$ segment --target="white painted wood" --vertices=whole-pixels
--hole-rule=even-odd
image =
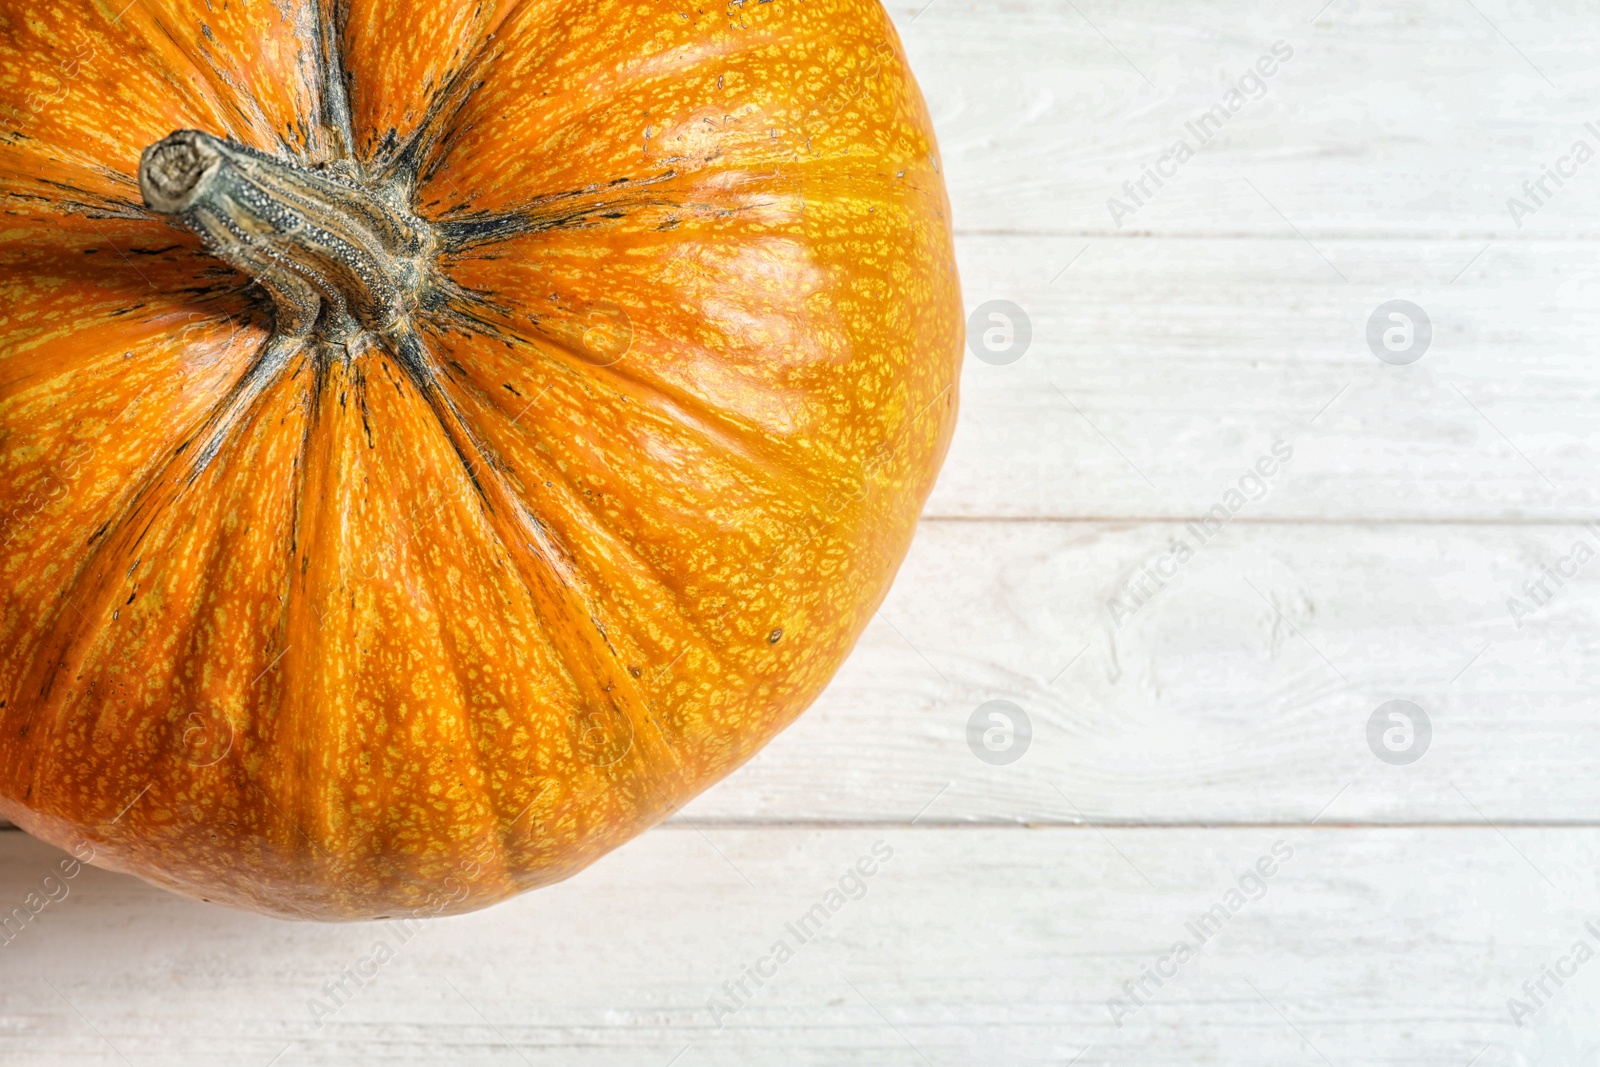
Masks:
[[[969,311],[995,298],[1015,301],[1031,321],[1033,342],[1020,360],[998,367],[968,355],[961,383],[962,418],[928,513],[935,516],[1102,517],[1192,516],[1203,513],[1276,438],[1292,443],[1296,457],[1251,514],[1257,517],[1327,519],[1496,519],[1600,517],[1600,456],[1595,447],[1600,376],[1591,352],[1600,324],[1600,244],[1553,241],[1320,240],[1348,282],[1293,236],[1283,239],[965,237],[957,245]],[[1381,362],[1366,345],[1366,323],[1378,306],[1397,297],[1419,305],[1432,321],[1433,341],[1420,360],[1406,367]]]
[[[1600,557],[1600,533],[1561,526],[1262,524],[1235,521],[1204,543],[1184,524],[925,522],[895,587],[852,658],[816,706],[741,771],[687,809],[693,820],[907,820],[945,786],[923,821],[1255,822],[1306,821],[1318,814],[1338,822],[1594,821],[1600,806],[1600,723],[1591,712],[1600,677],[1600,558],[1581,567],[1536,611],[1523,588],[1584,543]],[[1413,700],[1432,718],[1432,748],[1407,768],[1385,765],[1367,747],[1366,722],[1379,705],[1395,697]],[[980,703],[1012,700],[1032,719],[1032,746],[1008,767],[984,764],[968,749],[966,722]],[[1176,539],[1195,552],[1120,626],[1108,601],[1138,606],[1127,583],[1171,554]],[[1507,606],[1512,596],[1533,613],[1517,621]]]
[[[1590,433],[1595,386],[1585,358],[1599,304],[1594,251],[1597,159],[1535,206],[1521,183],[1540,179],[1580,138],[1600,151],[1600,111],[1593,107],[1600,28],[1575,5],[1328,4],[1327,8],[1190,2],[1122,5],[939,0],[893,8],[937,121],[951,185],[969,310],[995,297],[1017,301],[1034,321],[1033,349],[1014,365],[993,368],[972,359],[962,382],[967,412],[930,514],[1137,517],[1193,514],[1238,463],[1276,435],[1307,438],[1295,474],[1261,509],[1288,518],[1564,518],[1597,511]],[[1119,228],[1106,201],[1160,158],[1196,114],[1211,106],[1281,37],[1295,52],[1225,127]],[[1382,365],[1364,344],[1366,321],[1379,304],[1398,297],[1420,303],[1434,322],[1433,348],[1413,367]],[[1538,210],[1519,221],[1507,207],[1513,195]]]
[[[1233,830],[868,830],[658,831],[567,883],[475,915],[430,923],[403,945],[389,926],[299,926],[189,903],[124,877],[88,870],[0,952],[0,1061],[57,1067],[412,1064],[658,1067],[902,1065],[1195,1065],[1376,1064],[1585,1065],[1600,1034],[1600,962],[1590,962],[1520,1029],[1506,1001],[1583,939],[1593,948],[1593,871],[1600,860],[1600,831],[1347,830],[1289,827]],[[24,899],[60,854],[12,833],[0,836],[0,904]],[[893,853],[804,945],[789,929],[880,841]],[[1200,951],[1117,1026],[1107,1005],[1182,939]],[[318,1027],[309,1002],[348,967],[357,969],[383,939],[396,953]],[[773,976],[718,1028],[709,1001],[756,964]],[[1270,875],[1230,912],[1226,894],[1265,857]],[[1204,945],[1185,925],[1218,904],[1227,916]],[[778,967],[761,961],[781,938],[795,955]]]
[[[1600,24],[1581,0],[1524,5],[1498,0],[1451,4],[1341,0],[1283,4],[1205,0],[917,0],[890,4],[937,124],[960,227],[966,232],[1296,236],[1471,237],[1479,240],[1600,235],[1594,214],[1600,158],[1581,171],[1518,228],[1506,205],[1525,180],[1540,178],[1600,116],[1594,92],[1600,81]],[[1245,103],[1200,150],[1119,229],[1106,200],[1157,162],[1195,117],[1218,103],[1279,39],[1295,52],[1265,83],[1265,96]]]
[[[1600,807],[1600,720],[1592,712],[1600,669],[1600,532],[1575,526],[1230,523],[1204,544],[1185,523],[925,522],[895,586],[855,652],[817,704],[743,769],[687,807],[685,818],[697,825],[882,822],[1155,824],[1305,822],[1317,815],[1339,823],[1594,822]],[[1432,747],[1410,767],[1386,766],[1367,745],[1366,722],[1380,704],[1399,697],[1418,703],[1433,723]],[[979,705],[998,698],[1016,703],[1032,722],[1032,739],[1023,757],[1006,767],[985,764],[969,748],[966,724]],[[1147,578],[1140,608],[1137,577],[1162,565],[1179,540],[1195,554],[1164,585]],[[1577,575],[1559,587],[1544,574],[1566,557]],[[1522,586],[1542,579],[1553,597],[1537,608]],[[1581,540],[1598,557],[1578,568],[1573,546]],[[1529,613],[1518,620],[1507,605],[1513,598]],[[1119,620],[1112,598],[1133,613]]]
[[[1506,203],[1600,119],[1600,25],[1580,2],[1213,4],[1201,0],[891,0],[941,135],[968,306],[1013,299],[1032,320],[1033,348],[1009,367],[967,360],[961,426],[909,561],[862,644],[818,705],[747,767],[661,827],[560,886],[423,930],[321,1029],[306,1002],[387,934],[370,926],[303,927],[198,905],[93,869],[0,949],[0,1065],[374,1064],[733,1065],[1397,1064],[1566,1067],[1597,1062],[1600,963],[1588,963],[1518,1028],[1506,1003],[1591,933],[1598,859],[1595,563],[1517,628],[1505,603],[1564,556],[1600,508],[1594,449],[1597,159],[1518,225]],[[1122,628],[1106,605],[1280,438],[1296,451],[1253,500]],[[1281,38],[1295,53],[1203,149],[1118,228],[1106,203]],[[1295,854],[1205,948],[1118,1029],[1106,1004],[1281,839]],[[708,1003],[880,839],[896,854],[720,1031]],[[1408,368],[1379,363],[1362,336],[1373,308],[1396,297],[1423,305],[1436,327],[1431,351]],[[1432,748],[1413,766],[1389,766],[1367,748],[1365,720],[1390,698],[1413,699],[1432,717]],[[994,698],[1018,703],[1035,728],[1028,753],[1008,767],[981,763],[965,739],[972,710]],[[60,855],[18,833],[0,834],[0,912],[25,904]]]

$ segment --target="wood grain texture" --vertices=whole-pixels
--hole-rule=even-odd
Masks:
[[[1438,1067],[1583,1064],[1600,1031],[1592,1006],[1600,965],[1590,962],[1519,1029],[1506,1001],[1590,934],[1598,832],[1283,828],[1209,831],[1077,830],[662,831],[645,837],[565,884],[468,916],[436,921],[405,941],[381,923],[317,928],[204,907],[90,868],[4,948],[0,995],[5,1061],[56,1065],[405,1064],[698,1067],[762,1064],[893,1067],[1092,1064],[1212,1065],[1387,1064]],[[30,893],[59,854],[17,834],[0,839],[0,902]],[[1116,1023],[1110,1002],[1158,965],[1170,976]],[[346,969],[369,972],[329,1015],[315,1012]],[[869,877],[846,877],[875,845],[891,854]],[[742,978],[751,994],[736,1012],[731,999],[722,986]],[[1179,940],[1198,952],[1176,971],[1167,955]],[[1215,907],[1204,942],[1187,926]],[[770,975],[758,989],[742,972],[759,967]],[[789,929],[820,904],[827,917]],[[794,953],[777,965],[777,941]]]
[[[1594,101],[1600,28],[1579,0],[1533,5],[1494,0],[1443,6],[1416,0],[1379,4],[1350,0],[1286,5],[1208,0],[1061,3],[1057,0],[899,0],[891,5],[939,130],[959,230],[972,233],[1254,236],[1465,238],[1600,237],[1593,210],[1599,164],[1591,162],[1518,228],[1506,200],[1556,162],[1600,115]],[[1186,135],[1196,153],[1119,228],[1106,203]],[[1263,81],[1264,93],[1247,86],[1240,105],[1204,144],[1184,127],[1224,98],[1280,39],[1295,53]]]
[[[416,1063],[602,1065],[1313,1064],[1452,1067],[1583,1067],[1597,1062],[1600,974],[1590,962],[1517,1027],[1507,1002],[1570,952],[1596,914],[1595,563],[1517,625],[1506,604],[1585,539],[1597,506],[1592,439],[1596,162],[1518,226],[1505,201],[1564,154],[1593,119],[1600,28],[1582,4],[1259,3],[898,0],[889,5],[934,116],[952,197],[966,307],[1010,298],[1032,318],[1033,348],[1009,367],[966,360],[961,418],[943,476],[893,591],[830,689],[758,758],[668,823],[568,882],[484,912],[431,924],[320,1030],[306,1001],[374,949],[370,927],[321,930],[193,905],[120,877],[89,870],[0,954],[0,1064]],[[1281,38],[1296,56],[1120,229],[1105,204]],[[719,1032],[708,1004],[880,839],[894,859]],[[1107,1007],[1280,839],[1295,853],[1204,950],[1117,1028]],[[1281,438],[1295,457],[1119,629],[1108,606]],[[1396,297],[1423,305],[1437,327],[1431,352],[1409,368],[1379,363],[1362,337],[1373,308]],[[1379,702],[1416,700],[1436,728],[1429,754],[1409,768],[1384,765],[1367,747],[1364,724]],[[967,748],[967,717],[990,699],[1015,701],[1035,726],[1030,751],[1011,766],[986,766]],[[0,836],[0,906],[21,904],[60,854],[14,833]]]
[[[1523,588],[1585,543],[1600,556],[1600,534],[1574,526],[1232,523],[1201,544],[1193,528],[1179,523],[925,522],[895,586],[855,654],[817,705],[736,776],[686,809],[693,820],[907,821],[945,787],[917,821],[1156,823],[1354,822],[1594,821],[1600,772],[1600,727],[1591,713],[1600,616],[1599,561],[1580,568],[1537,609]],[[1432,747],[1410,767],[1387,766],[1367,747],[1366,722],[1380,704],[1398,698],[1415,701],[1432,720]],[[967,747],[967,720],[982,703],[1010,699],[1032,720],[1032,745],[1010,766],[985,765]],[[1181,540],[1194,554],[1139,604],[1140,575],[1154,573]]]
[[[994,299],[1013,300],[1032,321],[1032,344],[1015,363],[994,366],[968,355],[961,385],[965,410],[928,514],[966,517],[1190,517],[1205,513],[1276,439],[1291,443],[1296,457],[1248,513],[1255,518],[1561,521],[1600,514],[1594,430],[1600,379],[1589,353],[1600,319],[1596,245],[1562,241],[1319,240],[1345,277],[1293,237],[1090,239],[967,236],[957,242],[969,312]],[[1417,303],[1432,321],[1432,343],[1417,362],[1399,367],[1376,359],[1364,336],[1374,309],[1395,298]]]
[[[1600,563],[1590,563],[1559,588],[1545,575],[1582,541],[1600,550],[1600,534],[1570,525],[1313,524],[1233,522],[1203,544],[1187,523],[924,522],[898,580],[851,658],[817,704],[736,775],[690,804],[682,818],[695,825],[814,823],[1068,823],[1125,824],[1305,822],[1317,815],[1338,823],[1592,822],[1600,777],[1600,725],[1590,713],[1600,621]],[[1416,701],[1433,720],[1432,749],[1412,767],[1390,768],[1373,757],[1364,731],[1376,706],[1395,697]],[[1032,720],[1032,745],[1015,764],[995,767],[975,759],[966,737],[967,720],[982,703],[998,698],[1015,702]],[[1175,540],[1194,546],[1194,556],[1163,584],[1138,580],[1171,554]],[[1537,608],[1522,586],[1543,579],[1554,596]]]

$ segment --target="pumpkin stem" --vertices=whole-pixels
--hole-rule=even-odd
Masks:
[[[302,166],[199,131],[180,130],[147,148],[140,159],[139,178],[145,206],[197,234],[210,252],[256,279],[274,299],[278,334],[320,337],[348,345],[363,329],[387,338],[408,321],[427,288],[427,267],[437,241],[428,225],[410,214],[396,196],[339,173]]]

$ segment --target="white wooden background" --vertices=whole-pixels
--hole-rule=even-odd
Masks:
[[[1032,320],[1033,347],[1007,367],[968,359],[961,422],[948,464],[894,592],[837,681],[804,719],[687,813],[560,886],[421,930],[330,1018],[315,1020],[308,1001],[392,934],[377,926],[300,926],[193,904],[126,878],[89,870],[0,953],[0,1064],[51,1065],[375,1064],[700,1065],[1592,1065],[1600,1062],[1600,962],[1587,962],[1518,1026],[1507,1003],[1600,927],[1599,561],[1517,627],[1506,604],[1600,519],[1594,338],[1600,319],[1596,159],[1519,228],[1505,202],[1600,121],[1600,21],[1591,2],[1359,0],[1212,3],[1184,0],[895,0],[893,11],[937,121],[950,181],[967,304],[1013,299]],[[1126,625],[1116,626],[1106,604],[1278,439],[1295,451],[1262,500],[1250,504]],[[1295,53],[1213,141],[1119,230],[1104,203],[1281,38]],[[708,1006],[879,840],[894,858],[737,1012],[719,1020]],[[1277,843],[1293,855],[1195,956],[1118,1026],[1108,1007]],[[1367,748],[1367,716],[1391,698],[1414,700],[1432,719],[1433,745],[1418,763],[1391,767]],[[1427,309],[1433,347],[1410,367],[1379,362],[1363,340],[1372,309],[1399,297]],[[1011,699],[1030,716],[1035,737],[1020,761],[991,767],[967,748],[967,717],[989,699]],[[0,906],[8,910],[37,888],[60,854],[17,833],[0,834]]]

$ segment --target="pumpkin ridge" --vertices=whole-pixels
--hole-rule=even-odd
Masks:
[[[151,593],[160,574],[159,560],[142,547],[151,531],[195,486],[192,458],[178,451],[157,468],[118,518],[108,523],[104,533],[60,595],[65,606],[52,623],[15,688],[15,693],[31,695],[26,729],[32,731],[53,715],[59,719],[82,693],[81,676],[68,679],[65,669],[70,665],[81,671],[117,623],[116,603],[131,589],[121,609],[135,603],[140,592]],[[223,545],[221,540],[211,546],[211,565],[195,569],[200,578],[195,596],[201,597],[214,576]],[[42,797],[50,781],[37,777],[48,772],[53,753],[46,749],[41,760],[36,758],[30,785]],[[242,417],[252,421],[261,417],[254,403]],[[285,379],[274,376],[264,380],[266,389]],[[161,754],[144,752],[137,754],[154,761]],[[60,730],[41,730],[41,736],[55,736]],[[148,709],[130,711],[136,717],[148,714]],[[195,621],[199,613],[190,609],[186,616]],[[192,636],[192,625],[183,638]]]
[[[459,257],[469,252],[528,234],[564,228],[588,221],[596,214],[637,207],[682,207],[681,201],[633,197],[599,198],[587,203],[581,202],[597,193],[609,192],[624,184],[633,189],[674,182],[681,177],[690,177],[670,169],[656,176],[644,178],[617,178],[604,185],[592,185],[581,189],[537,196],[515,207],[490,211],[462,212],[452,209],[433,218],[441,245],[441,255]],[[550,209],[576,200],[582,205],[564,212]]]
[[[608,562],[615,562],[608,553],[619,552],[626,555],[642,578],[667,594],[678,610],[673,623],[689,634],[716,661],[719,668],[727,667],[715,650],[720,639],[694,617],[690,600],[684,593],[681,582],[676,582],[654,561],[648,559],[621,534],[614,521],[596,508],[570,474],[547,462],[542,467],[543,475],[563,485],[568,509],[580,509],[607,540]],[[525,486],[528,482],[525,471],[513,471],[502,459],[497,465],[497,473],[509,483],[513,477],[521,485],[507,484],[508,492],[532,513],[536,509]],[[474,428],[480,439],[494,436],[485,429],[486,415],[475,417],[464,411],[459,411],[463,421]],[[470,384],[470,395],[482,407],[504,415],[486,401],[494,394]],[[445,375],[439,379],[445,391],[464,386]],[[502,456],[501,448],[488,446],[485,453]]]
[[[284,776],[272,784],[279,791],[276,812],[311,848],[299,850],[301,859],[355,897],[393,896],[411,872],[406,868],[411,855],[404,839],[423,799],[385,795],[381,803],[370,800],[364,806],[375,813],[362,816],[346,808],[354,800],[345,781],[325,767]],[[341,428],[329,421],[347,417],[348,406],[333,397],[347,390],[363,391],[368,387],[361,363],[321,362],[318,389],[306,398],[308,409],[294,508],[297,554],[308,566],[296,566],[285,604],[286,635],[324,632],[322,610],[349,624],[355,619],[324,602],[350,595],[351,576],[341,568],[342,558],[326,541],[343,537],[343,516],[328,509],[338,499],[335,484],[352,473],[334,452],[332,439]],[[476,777],[464,773],[456,780],[473,791],[480,816],[470,836],[494,836],[504,817],[494,778],[476,739],[475,723],[459,667],[462,659],[445,624],[447,599],[427,568],[412,566],[408,592],[419,600],[404,625],[427,619],[456,692],[457,722],[477,767]],[[353,747],[361,747],[359,729],[365,716],[360,702],[341,704],[337,720],[318,714],[327,670],[337,670],[339,657],[324,655],[323,641],[287,647],[277,705],[300,723],[300,729],[317,731],[311,748],[345,754]],[[358,845],[371,850],[370,867],[353,866],[339,854]],[[332,636],[327,645],[348,649],[358,641],[356,631],[347,629]],[[389,353],[375,353],[379,359],[393,360]],[[268,785],[251,780],[265,794]]]
[[[444,25],[444,41],[449,42],[451,28],[468,30],[464,39],[455,41],[443,66],[437,70],[412,66],[404,69],[405,80],[397,86],[391,77],[374,76],[394,73],[383,67],[365,72],[373,85],[359,86],[360,71],[348,60],[344,66],[353,116],[363,110],[354,106],[358,87],[366,90],[367,113],[375,109],[380,113],[361,115],[366,124],[351,157],[360,159],[378,173],[385,171],[399,147],[414,136],[422,120],[408,124],[401,135],[392,121],[397,117],[383,105],[395,96],[405,105],[403,123],[420,112],[423,116],[436,107],[436,99],[465,71],[483,69],[489,50],[502,46],[502,31],[508,19],[520,12],[526,0],[518,0],[487,21],[477,21],[484,8],[500,6],[493,0],[479,0],[471,6],[471,15],[462,15],[469,5],[461,4],[450,16],[453,20],[465,19],[467,26]],[[351,0],[333,0],[341,40],[347,47],[340,52],[359,58],[361,46],[370,40],[391,44],[386,38],[394,26],[373,26],[374,14],[368,9],[363,26],[352,25],[353,6]],[[454,129],[454,112],[449,117],[446,133]],[[384,5],[386,14],[393,14],[393,5]],[[423,17],[439,14],[439,10],[425,12]],[[420,84],[425,93],[415,92]]]
[[[433,91],[423,115],[394,156],[386,161],[373,160],[375,176],[380,183],[402,181],[409,200],[417,184],[431,174],[455,133],[454,121],[483,82],[473,80],[481,67],[493,61],[486,44],[444,84]]]
[[[136,549],[162,510],[194,482],[200,471],[194,469],[193,456],[183,458],[182,454],[203,432],[205,427],[224,419],[220,409],[237,398],[248,371],[226,394],[202,413],[194,430],[162,461],[151,466],[118,504],[116,515],[107,519],[89,545],[89,551],[66,582],[58,599],[62,605],[47,626],[49,635],[35,647],[31,666],[22,672],[15,690],[21,694],[31,687],[25,680],[45,668],[59,654],[53,649],[70,647],[75,640],[101,631],[81,631],[63,635],[62,622],[77,625],[67,613],[74,610],[79,618],[88,618],[81,595],[85,590],[116,598],[102,582],[112,573],[106,569],[106,559],[119,553],[114,546],[142,520],[144,525],[126,555],[135,557],[134,570],[139,566]],[[39,692],[47,694],[55,681],[54,674],[39,683]],[[240,417],[249,418],[249,405],[245,406]],[[224,441],[227,435],[219,432],[213,440]],[[270,386],[270,379],[263,381],[262,388]]]
[[[146,12],[148,24],[167,47],[168,54],[178,56],[194,73],[192,84],[200,87],[199,95],[206,99],[229,135],[244,142],[267,134],[283,148],[291,148],[257,101],[224,67],[220,66],[209,56],[184,42],[161,11]],[[182,84],[183,79],[174,79],[171,83],[175,89]]]
[[[429,405],[476,490],[490,524],[533,602],[551,641],[561,654],[573,681],[589,691],[586,697],[593,707],[609,706],[632,723],[634,741],[645,742],[632,748],[647,770],[640,781],[675,778],[678,762],[671,740],[647,710],[646,699],[620,661],[594,611],[595,598],[577,574],[567,550],[530,511],[509,484],[484,446],[441,385],[442,377],[423,338],[409,330],[399,335],[400,346],[413,350],[400,357],[402,367],[428,368],[411,382]],[[659,743],[648,743],[650,736],[659,737]],[[584,640],[566,640],[579,633]]]
[[[628,369],[624,357],[605,364],[598,363],[564,331],[539,328],[540,320],[533,321],[534,332],[529,332],[511,314],[500,310],[484,296],[452,284],[448,321],[438,313],[420,316],[420,322],[438,334],[447,331],[447,323],[470,323],[478,328],[464,333],[503,340],[507,337],[532,349],[548,362],[586,382],[622,397],[628,393],[615,382],[622,381],[639,395],[629,399],[650,403],[653,410],[767,477],[781,481],[797,499],[809,492],[806,483],[813,475],[769,445],[761,428],[667,381]],[[462,308],[499,312],[500,321],[487,320]]]
[[[617,659],[617,653],[594,618],[593,597],[579,583],[571,566],[509,486],[439,384],[438,366],[410,324],[397,285],[383,287],[384,246],[362,245],[354,222],[332,232],[322,229],[335,220],[315,213],[320,204],[339,205],[351,182],[317,178],[291,164],[196,133],[180,132],[150,147],[141,161],[140,181],[147,207],[176,217],[218,255],[255,276],[274,297],[278,319],[268,353],[286,351],[311,332],[350,351],[362,343],[360,329],[372,330],[428,403],[477,490],[497,532],[564,659],[570,676],[600,705],[608,704],[628,721],[646,770],[643,782],[676,764],[669,740]],[[202,470],[220,448],[234,420],[224,415],[200,452],[197,464]],[[246,378],[247,386],[267,382],[287,364],[283,356],[260,359]],[[587,617],[610,653],[609,659],[591,638],[574,644],[561,639],[573,629],[588,635]],[[347,268],[350,281],[367,290],[334,285],[323,264]],[[271,244],[252,235],[263,227],[279,239]],[[533,534],[506,529],[513,520]]]
[[[306,19],[310,24],[309,31],[302,25],[301,34],[307,36],[315,66],[319,116],[323,129],[330,129],[338,136],[334,146],[334,158],[352,159],[355,155],[355,137],[349,101],[349,85],[351,73],[345,61],[342,39],[348,16],[348,5],[340,0],[305,0]],[[331,9],[325,14],[323,10],[325,4]]]

